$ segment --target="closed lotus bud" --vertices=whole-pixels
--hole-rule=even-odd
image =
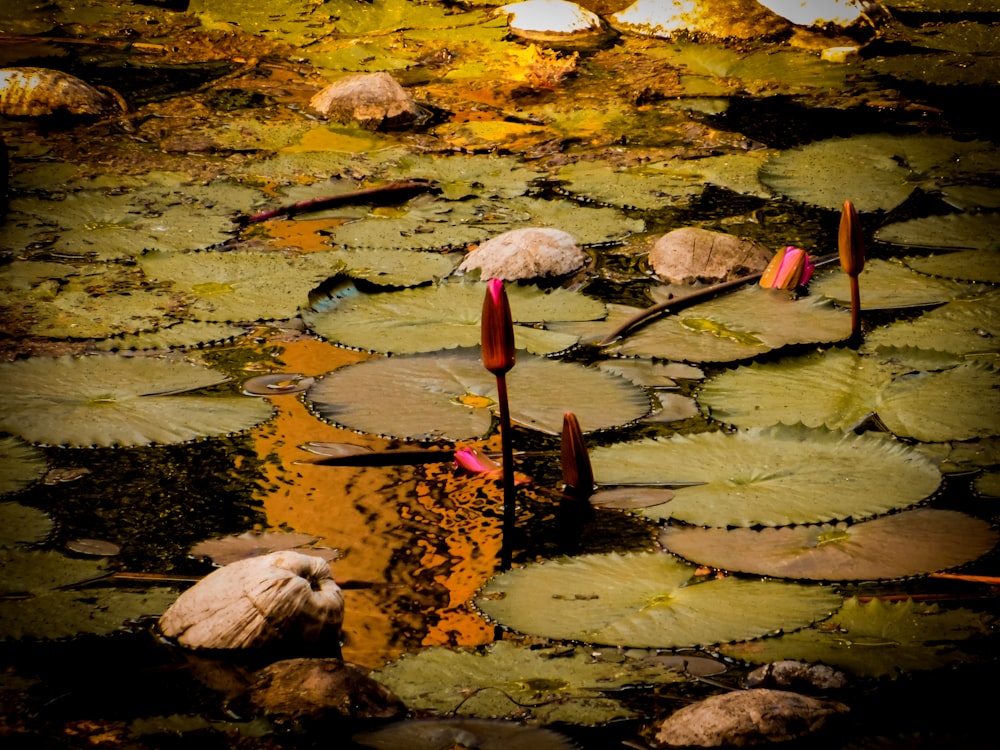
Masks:
[[[814,268],[814,264],[806,252],[801,249],[789,246],[775,255],[763,272],[759,284],[764,288],[787,289],[794,289],[800,286],[804,286],[811,278]]]
[[[857,212],[852,202],[848,200],[844,202],[839,226],[838,245],[840,262],[843,269],[848,276],[855,277],[862,272],[865,262],[865,251],[860,222]]]
[[[592,468],[583,433],[576,416],[572,411],[564,414],[561,445],[561,459],[563,479],[566,485],[573,490],[573,494],[582,499],[589,498],[594,489],[594,478]]]
[[[483,305],[481,325],[481,338],[482,358],[485,368],[497,376],[503,375],[515,365],[515,346],[511,310],[502,279],[490,279]]]

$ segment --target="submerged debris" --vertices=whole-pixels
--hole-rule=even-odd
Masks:
[[[62,114],[78,116],[97,116],[112,110],[119,97],[99,89],[72,75],[56,70],[38,67],[0,68],[0,115],[8,117],[38,117]]]

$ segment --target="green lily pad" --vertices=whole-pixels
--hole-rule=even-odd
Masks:
[[[496,378],[483,367],[478,349],[460,349],[426,354],[406,355],[375,359],[340,368],[324,376],[305,393],[307,401],[321,418],[358,431],[414,439],[430,440],[437,439],[460,440],[484,437],[490,430],[497,407]],[[646,392],[623,379],[594,369],[530,355],[519,355],[515,366],[507,375],[511,417],[516,424],[550,434],[560,433],[564,412],[573,410],[586,432],[627,424],[645,415],[651,407]]]
[[[526,194],[533,182],[541,178],[542,174],[525,166],[522,160],[510,156],[488,155],[468,155],[452,156],[430,155],[415,155],[402,158],[389,170],[390,176],[408,179],[424,179],[432,181],[442,192],[443,196],[451,200],[491,197],[510,198]]]
[[[187,395],[183,392],[214,386],[227,378],[204,367],[154,359],[102,355],[85,357],[35,358],[0,364],[0,384],[6,399],[0,427],[31,442],[85,447],[92,446],[171,444],[249,429],[272,416],[270,407],[264,400],[226,395]]]
[[[0,496],[19,491],[31,485],[43,476],[47,469],[47,461],[45,455],[38,449],[15,437],[9,436],[0,437]]]
[[[897,435],[927,442],[941,442],[951,440],[967,440],[1000,435],[1000,373],[992,367],[970,362],[942,371],[906,373],[896,378],[880,391],[876,411],[887,428]]]
[[[952,248],[957,249],[987,249],[996,247],[996,238],[1000,233],[1000,215],[993,213],[970,213],[918,218],[886,225],[875,232],[875,240],[910,247]]]
[[[888,309],[938,304],[979,291],[974,285],[918,273],[902,263],[875,259],[867,262],[859,277],[861,306],[863,310]],[[810,283],[811,292],[831,299],[844,307],[850,307],[850,296],[849,279],[846,274],[838,272],[822,273]]]
[[[160,319],[161,327],[157,330],[144,333],[127,334],[101,340],[94,343],[94,348],[99,351],[139,351],[196,348],[230,341],[247,333],[247,328],[233,324],[195,321],[180,321],[168,326],[169,320]]]
[[[565,183],[564,188],[570,192],[591,201],[625,208],[658,209],[668,206],[684,205],[705,190],[699,175],[678,174],[661,165],[648,165],[624,169],[617,168],[606,162],[581,161],[566,165],[555,172],[554,177]]]
[[[355,248],[336,251],[336,258],[345,264],[345,274],[357,279],[362,279],[370,283],[382,286],[404,287],[439,281],[452,273],[464,257],[458,253],[436,253],[393,249],[387,250],[372,248]]]
[[[786,426],[730,433],[714,432],[642,440],[595,448],[590,455],[598,484],[699,484],[674,488],[674,497],[669,503],[644,509],[642,514],[658,518],[671,518],[702,526],[727,527],[777,526],[866,518],[915,504],[931,495],[940,484],[941,474],[930,461],[911,448],[876,434],[859,435]]]
[[[688,679],[679,671],[663,669],[634,656],[604,661],[590,649],[553,647],[541,648],[519,647],[508,641],[498,641],[482,649],[466,650],[431,648],[405,656],[374,672],[373,677],[393,691],[412,710],[486,718],[507,718],[527,713],[528,722],[537,723],[565,722],[569,724],[596,725],[617,719],[634,718],[636,714],[613,697],[601,692],[621,690],[629,686],[678,683]]]
[[[445,747],[473,747],[488,750],[492,748],[516,747],[520,750],[574,750],[577,746],[566,737],[550,729],[525,725],[510,721],[482,719],[416,719],[396,722],[376,730],[354,735],[352,740],[364,747],[379,750],[434,750]]]
[[[4,571],[4,596],[0,596],[0,641],[24,638],[57,639],[86,633],[107,634],[123,627],[127,621],[146,615],[159,615],[177,598],[176,590],[154,588],[144,591],[129,591],[113,587],[76,590],[59,588],[99,577],[109,572],[102,564],[89,560],[72,558],[50,551],[0,549],[0,564]]]
[[[291,258],[277,252],[232,251],[187,253],[153,252],[142,256],[137,260],[149,278],[173,282],[174,289],[191,297],[187,315],[200,321],[231,322],[285,319],[293,317],[308,301],[308,293],[321,282],[343,270],[343,264],[327,254],[317,253]]]
[[[788,659],[823,663],[841,668],[862,677],[895,677],[909,672],[949,667],[978,660],[970,650],[963,650],[963,641],[990,635],[995,621],[989,615],[967,609],[943,609],[936,605],[907,600],[900,602],[886,602],[875,598],[866,602],[850,597],[832,618],[818,626],[783,635],[778,638],[722,646],[719,651],[728,657],[756,663],[766,663]]]
[[[660,532],[659,541],[664,548],[695,563],[725,570],[783,578],[836,581],[902,578],[944,570],[971,562],[990,551],[1000,536],[986,521],[955,511],[919,508],[849,525],[845,523],[761,529],[726,529],[671,526]]]
[[[724,362],[750,358],[773,349],[792,344],[809,343],[827,343],[846,339],[850,334],[850,317],[827,300],[810,296],[797,299],[782,290],[765,289],[754,285],[712,300],[684,308],[641,327],[610,349],[615,353],[630,356],[652,357],[689,362]]]
[[[549,638],[630,647],[683,648],[761,637],[780,631],[791,631],[827,617],[840,605],[840,597],[827,589],[778,581],[750,580],[734,577],[695,580],[695,568],[664,553],[611,554],[566,558],[528,565],[500,574],[488,582],[474,602],[486,615],[517,632]]]
[[[995,284],[1000,283],[1000,248],[960,251],[917,258],[908,258],[904,260],[907,266],[922,273],[966,281],[985,282]]]
[[[12,548],[21,545],[27,545],[40,544],[47,539],[54,525],[50,516],[43,511],[14,502],[0,502],[0,549]]]
[[[788,150],[776,156],[763,166],[760,173],[761,181],[779,193],[792,199],[834,210],[839,209],[845,200],[851,200],[860,212],[892,209],[902,203],[918,186],[933,187],[933,170],[945,168],[950,161],[964,154],[983,149],[984,144],[958,141],[942,136],[866,134],[845,138],[831,138]]]
[[[309,311],[302,314],[306,324],[319,335],[338,344],[375,351],[409,354],[476,345],[480,341],[482,307],[486,289],[486,283],[465,281],[388,293],[352,295],[335,301],[320,312]],[[544,292],[535,287],[509,284],[508,293],[515,323],[528,324],[515,326],[515,342],[533,354],[550,354],[570,348],[577,343],[577,337],[534,327],[530,324],[547,321],[596,320],[605,316],[604,304],[580,294],[560,289]]]

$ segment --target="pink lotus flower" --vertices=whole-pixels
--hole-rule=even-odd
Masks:
[[[777,253],[765,269],[760,280],[760,285],[765,288],[787,289],[794,289],[800,286],[805,286],[811,277],[814,269],[814,264],[806,252],[793,246],[789,246]]]
[[[490,279],[484,300],[481,324],[481,343],[483,363],[486,369],[499,377],[509,371],[515,365],[515,346],[511,310],[502,279]]]

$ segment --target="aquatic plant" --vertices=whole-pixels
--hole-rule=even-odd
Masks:
[[[860,315],[860,291],[858,278],[865,265],[865,252],[863,238],[857,212],[852,202],[848,200],[844,202],[840,222],[838,238],[839,255],[842,268],[850,279],[851,298],[852,336],[858,336],[861,330]]]

